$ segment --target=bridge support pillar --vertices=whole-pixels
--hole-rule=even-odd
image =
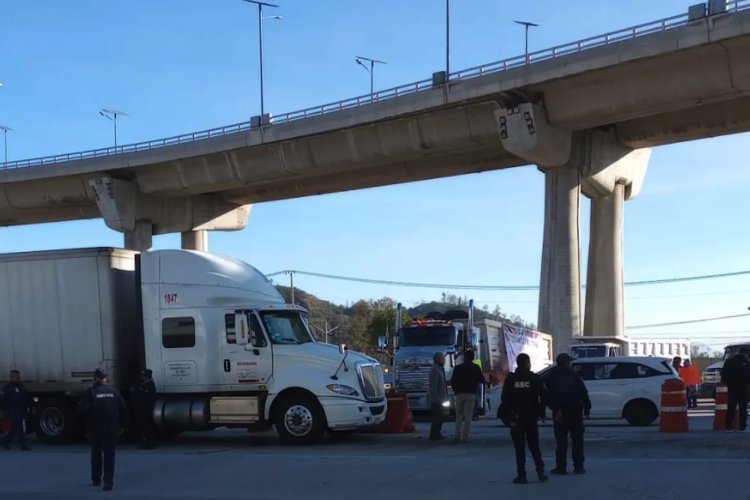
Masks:
[[[623,230],[624,201],[635,197],[641,190],[651,150],[632,150],[620,144],[614,133],[597,130],[573,133],[557,129],[548,123],[544,108],[531,103],[524,103],[513,109],[499,107],[495,114],[503,146],[507,151],[536,164],[545,173],[545,216],[539,299],[538,325],[540,330],[552,334],[557,352],[567,351],[572,337],[581,335],[580,220],[580,196],[582,191],[592,199],[591,228],[587,278],[586,307],[583,323],[583,335],[624,335]]]
[[[107,226],[125,234],[125,248],[137,250],[145,250],[151,247],[152,235],[181,232],[182,236],[182,248],[207,251],[208,247],[207,231],[213,230],[226,231],[240,230],[246,227],[252,205],[240,205],[226,201],[217,194],[205,194],[182,197],[159,197],[147,195],[140,192],[135,182],[107,177],[103,177],[89,182],[96,195],[97,205]]]
[[[152,224],[148,222],[139,221],[135,223],[135,228],[131,231],[124,232],[124,248],[137,251],[146,251],[152,247],[152,239],[153,233]]]
[[[539,292],[538,329],[552,335],[556,352],[567,351],[571,337],[580,335],[581,327],[580,300],[580,236],[579,223],[580,201],[580,171],[570,162],[573,143],[573,133],[557,129],[548,123],[545,110],[536,104],[523,103],[514,108],[498,107],[495,113],[502,144],[507,151],[538,165],[545,175],[545,196],[544,231]]]
[[[614,134],[591,130],[586,137],[586,156],[582,164],[583,181],[582,186],[584,194],[591,199],[590,231],[586,285],[586,299],[583,336],[625,336],[624,263],[624,202],[637,197],[642,187],[650,157],[650,149],[632,150],[619,144]]]
[[[581,326],[580,285],[580,175],[577,169],[569,168],[555,168],[544,171],[545,179],[545,199],[544,226],[538,313],[538,330],[553,334],[556,353],[567,351],[571,337],[580,335]]]
[[[181,232],[181,249],[195,250],[204,252],[208,251],[208,230],[199,230],[195,231]]]

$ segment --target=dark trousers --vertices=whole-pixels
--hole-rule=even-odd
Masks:
[[[442,427],[444,419],[444,412],[442,404],[431,404],[431,417],[430,434],[430,438],[439,438],[442,434]]]
[[[3,441],[4,445],[8,446],[17,435],[18,437],[19,443],[22,448],[26,447],[25,435],[24,426],[24,418],[11,420],[11,426],[10,430],[6,436]]]
[[[515,454],[518,476],[526,476],[525,465],[526,459],[525,450],[527,443],[537,471],[544,471],[544,465],[539,446],[539,436],[536,418],[526,418],[528,419],[521,418],[511,429],[511,435],[515,451]]]
[[[104,485],[112,485],[113,481],[115,462],[115,450],[116,440],[115,436],[93,436],[90,438],[91,452],[91,478],[93,483],[100,483],[103,479]]]
[[[745,388],[737,390],[728,390],[728,406],[726,414],[726,429],[734,429],[733,423],[735,414],[735,407],[739,406],[739,429],[742,430],[746,429],[747,423],[748,392]]]
[[[569,435],[572,443],[572,456],[574,467],[582,467],[584,462],[583,443],[584,426],[580,411],[572,410],[562,411],[562,418],[554,420],[554,433],[556,440],[556,467],[560,469],[565,469],[567,465],[567,455],[568,437]]]
[[[150,411],[148,412],[144,412],[138,415],[138,419],[137,423],[143,444],[149,447],[156,446],[156,435],[154,423]]]

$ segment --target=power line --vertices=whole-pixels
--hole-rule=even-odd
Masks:
[[[296,274],[313,277],[343,281],[394,286],[456,290],[477,290],[500,291],[524,291],[539,290],[539,285],[477,285],[422,283],[364,278],[296,270],[284,270],[265,275],[269,278],[283,274]],[[624,282],[626,286],[639,286],[663,284],[705,280],[739,276],[750,274],[750,270],[741,271],[661,279]]]
[[[742,314],[732,315],[697,319],[653,324],[642,325],[628,326],[625,328],[630,330],[637,329],[666,326],[670,326],[690,324],[706,322],[750,316],[750,313],[744,313]]]

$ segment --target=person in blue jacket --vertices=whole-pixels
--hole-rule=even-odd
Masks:
[[[103,490],[112,491],[115,462],[115,454],[116,438],[120,429],[126,427],[128,422],[128,412],[127,407],[119,391],[107,383],[107,375],[105,371],[99,368],[94,371],[95,384],[83,394],[79,404],[79,409],[87,418],[87,432],[90,440],[91,452],[91,477],[93,486],[100,486],[104,482]]]
[[[10,382],[3,387],[2,392],[2,407],[6,413],[11,425],[10,431],[3,440],[3,447],[9,451],[12,440],[17,436],[22,450],[26,451],[30,450],[25,440],[25,433],[24,422],[30,408],[31,400],[28,390],[21,382],[20,372],[17,370],[10,371]]]
[[[581,377],[573,370],[571,357],[565,353],[560,353],[556,359],[557,365],[549,371],[544,380],[548,390],[548,405],[553,413],[554,434],[556,439],[556,467],[551,470],[551,474],[566,475],[567,459],[568,434],[572,444],[572,457],[575,474],[584,474],[584,426],[583,419],[588,418],[591,408],[591,404],[587,389]]]

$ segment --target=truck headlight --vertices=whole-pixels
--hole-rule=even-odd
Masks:
[[[359,395],[358,391],[354,388],[349,386],[338,384],[330,384],[326,386],[330,391],[347,396],[357,396]]]
[[[443,400],[442,406],[445,408],[449,408],[450,406],[450,401],[448,400],[444,401]]]

